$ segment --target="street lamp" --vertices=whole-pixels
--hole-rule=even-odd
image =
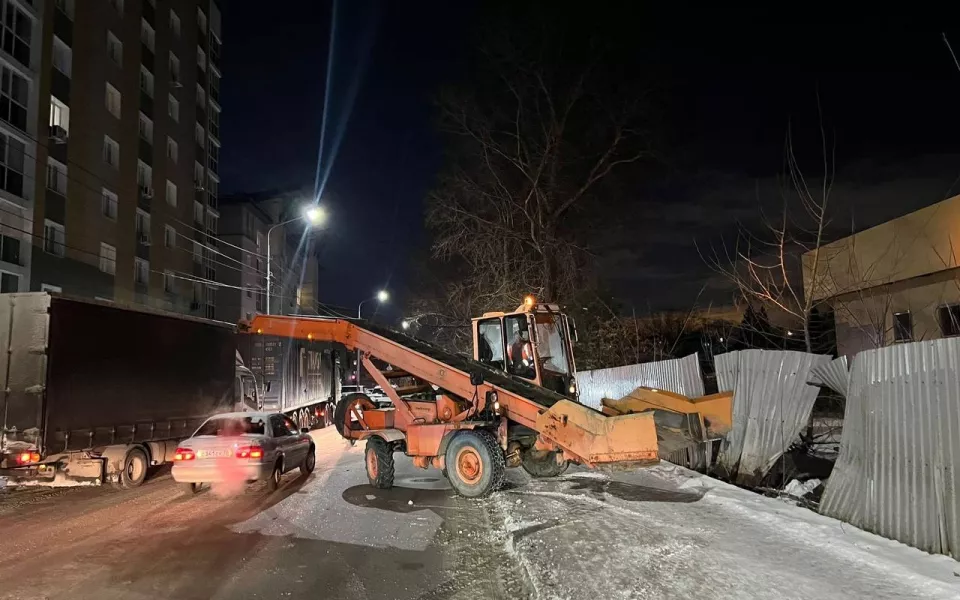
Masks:
[[[377,292],[378,293],[374,296],[366,299],[360,302],[358,306],[358,319],[361,318],[361,312],[363,304],[367,302],[372,300],[376,300],[382,304],[387,302],[389,299],[389,294],[386,290],[382,289]]]
[[[267,262],[266,285],[266,313],[271,314],[270,309],[272,269],[271,262],[271,233],[277,228],[294,222],[303,219],[307,227],[317,225],[323,222],[326,218],[326,214],[322,207],[314,205],[304,208],[300,216],[275,224],[269,228],[266,235],[267,239],[267,249],[266,258]]]

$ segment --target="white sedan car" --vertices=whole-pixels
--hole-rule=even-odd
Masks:
[[[315,464],[315,444],[305,429],[300,430],[290,418],[280,413],[260,412],[236,412],[216,415],[204,422],[193,435],[179,444],[174,457],[172,475],[175,481],[186,484],[191,493],[198,491],[203,483],[266,481],[272,491],[278,487],[282,474],[297,468],[305,476],[313,471]]]

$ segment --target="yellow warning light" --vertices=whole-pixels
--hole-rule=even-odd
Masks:
[[[532,308],[535,304],[535,298],[531,295],[527,295],[524,299],[524,305],[528,307],[528,308]]]
[[[307,338],[308,340],[312,340],[313,339],[313,335],[312,333],[308,333]]]
[[[262,334],[263,332],[262,328],[258,328],[257,330],[257,334]]]

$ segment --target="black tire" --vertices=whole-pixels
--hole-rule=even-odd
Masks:
[[[505,461],[503,452],[494,435],[487,431],[479,430],[465,430],[456,434],[448,445],[445,454],[445,465],[448,479],[456,492],[464,497],[475,498],[482,497],[502,487],[505,476]]]
[[[303,477],[309,476],[313,471],[315,467],[316,455],[316,448],[311,444],[307,454],[299,467],[300,472]]]
[[[202,487],[202,483],[196,482],[191,483],[186,483],[182,484],[184,491],[189,495],[193,495],[198,493]]]
[[[134,447],[129,450],[125,456],[120,475],[120,484],[122,488],[128,489],[139,487],[145,480],[149,464],[146,454],[142,448]]]
[[[270,476],[267,481],[267,489],[272,492],[277,490],[279,486],[283,472],[282,469],[282,460],[278,460],[275,464]]]
[[[561,460],[557,452],[543,451],[538,451],[530,448],[521,451],[521,466],[527,473],[536,478],[547,478],[556,477],[563,474],[569,468],[569,461]]]
[[[392,487],[394,482],[395,468],[393,450],[381,437],[373,436],[367,439],[365,454],[365,464],[369,482],[372,487],[380,489],[388,489]]]
[[[359,393],[351,394],[344,397],[337,403],[334,415],[334,423],[339,433],[344,437],[348,437],[345,432],[349,429],[355,429],[354,427],[350,427],[350,423],[345,422],[348,416],[347,410],[350,406],[357,402],[370,408],[375,408],[374,404],[366,394]]]

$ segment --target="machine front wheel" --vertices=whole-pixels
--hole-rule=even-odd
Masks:
[[[532,448],[521,451],[521,465],[527,473],[536,478],[543,478],[556,477],[563,474],[567,469],[569,465],[569,461],[563,460],[558,452],[544,451],[539,451]]]
[[[490,432],[479,430],[465,430],[456,434],[447,446],[444,458],[447,477],[455,491],[463,496],[473,498],[482,497],[501,487],[505,476],[505,461],[503,452],[495,438]]]

